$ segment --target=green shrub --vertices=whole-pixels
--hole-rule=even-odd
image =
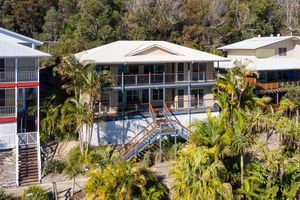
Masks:
[[[22,200],[46,200],[50,199],[48,197],[48,193],[45,189],[40,186],[32,185],[34,186],[30,186],[28,189],[27,188],[24,192],[22,196]]]
[[[0,200],[17,200],[18,198],[10,194],[6,194],[3,189],[0,189]]]
[[[48,160],[45,165],[44,171],[44,175],[47,175],[53,173],[62,173],[65,167],[65,166],[64,162],[59,160],[53,159],[49,160]]]
[[[162,140],[162,161],[174,160],[175,153],[174,150],[175,146],[173,142],[173,141],[164,140],[163,142]],[[159,148],[154,152],[153,152],[155,155],[155,162],[159,162]],[[182,147],[182,145],[179,141],[176,146],[176,152],[179,152]]]
[[[83,162],[81,152],[79,146],[72,148],[69,152],[65,161],[65,168],[63,171],[63,173],[71,177],[73,177],[81,173],[83,173]]]
[[[153,165],[154,163],[154,156],[152,152],[149,151],[145,153],[143,157],[142,163],[144,167],[149,167]]]

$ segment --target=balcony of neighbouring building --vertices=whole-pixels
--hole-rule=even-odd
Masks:
[[[25,71],[21,70],[23,71],[16,71],[18,72],[12,71],[10,71],[0,72],[0,84],[6,84],[18,82],[18,83],[31,82],[37,82],[38,80],[38,71],[32,70]],[[16,80],[17,77],[17,82]]]
[[[294,80],[296,81],[288,81],[272,82],[257,82],[256,85],[257,88],[263,90],[273,90],[277,89],[284,88],[284,85],[289,84],[297,86],[300,86],[300,81],[298,80]]]

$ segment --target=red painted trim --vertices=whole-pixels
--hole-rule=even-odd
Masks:
[[[26,83],[19,83],[15,84],[17,83],[4,84],[0,84],[0,88],[5,88],[20,87],[31,87],[38,86],[41,84],[37,82],[32,82],[28,83],[24,82]]]
[[[17,120],[14,116],[14,118],[0,118],[0,123],[13,122],[15,122]]]

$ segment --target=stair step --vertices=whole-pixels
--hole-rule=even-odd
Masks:
[[[39,160],[36,158],[29,158],[25,159],[19,159],[19,162],[25,163],[32,162],[36,162]]]
[[[19,174],[19,178],[23,180],[23,179],[27,179],[32,177],[35,178],[37,177],[38,179],[38,172],[31,172],[33,173],[23,174]]]
[[[30,185],[34,183],[39,183],[38,178],[34,178],[32,179],[28,179],[20,180],[19,183],[21,186]]]
[[[37,168],[33,168],[31,169],[23,169],[19,170],[19,174],[23,174],[33,172],[38,172],[38,169]]]

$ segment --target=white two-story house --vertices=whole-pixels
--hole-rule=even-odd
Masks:
[[[50,56],[49,54],[36,50],[35,47],[42,45],[42,42],[36,40],[2,28],[0,28],[0,161],[1,165],[0,174],[0,186],[19,185],[41,181],[41,166],[40,153],[39,130],[39,89],[40,85],[39,76],[39,60]],[[6,160],[11,160],[12,162],[4,164]]]
[[[218,111],[212,90],[216,79],[216,71],[214,67],[215,63],[226,60],[225,58],[164,41],[118,41],[75,54],[80,63],[91,63],[95,64],[99,71],[104,70],[109,70],[114,77],[115,83],[111,90],[101,95],[101,98],[95,102],[98,106],[97,113],[101,122],[96,123],[94,127],[94,142],[104,141],[114,143],[133,143],[138,145],[144,142],[151,143],[151,138],[155,139],[162,123],[174,122],[182,128],[176,128],[181,131],[190,124],[193,119],[202,119],[206,117],[206,110]]]

